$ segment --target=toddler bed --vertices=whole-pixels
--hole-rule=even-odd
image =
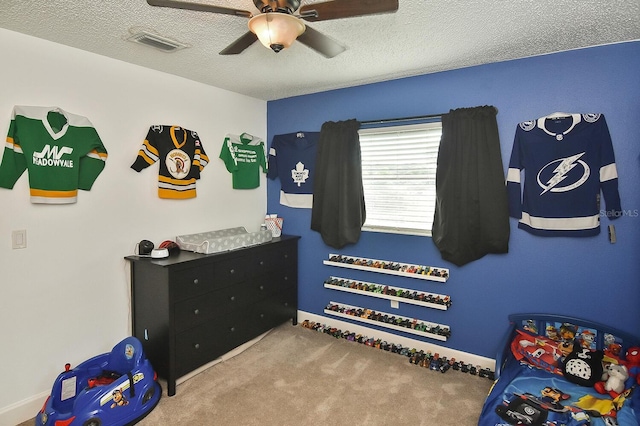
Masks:
[[[640,426],[640,338],[605,325],[573,317],[544,314],[515,314],[509,316],[510,327],[504,338],[504,344],[496,360],[496,380],[485,402],[479,421],[478,426],[528,425],[541,426],[581,426],[585,425],[602,426]]]

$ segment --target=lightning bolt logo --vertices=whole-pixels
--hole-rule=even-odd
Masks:
[[[590,174],[590,168],[584,161],[579,159],[586,153],[584,152],[564,158],[555,160],[549,163],[542,168],[538,174],[537,179],[539,185],[543,190],[540,195],[542,195],[548,192],[565,192],[576,188],[583,184],[588,178]],[[559,184],[567,178],[567,174],[579,165],[583,167],[584,172],[580,178],[575,182],[566,186],[559,186]],[[552,176],[544,184],[541,177],[546,169],[555,166]]]

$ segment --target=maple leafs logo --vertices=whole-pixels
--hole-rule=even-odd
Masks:
[[[298,162],[295,169],[291,170],[292,180],[300,187],[302,183],[306,183],[306,179],[308,179],[309,175],[309,170],[305,168],[303,162]]]

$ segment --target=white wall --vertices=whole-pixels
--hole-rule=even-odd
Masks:
[[[26,171],[12,190],[0,188],[0,322],[2,326],[0,349],[0,423],[10,425],[34,417],[49,392],[54,379],[67,362],[75,365],[91,356],[109,351],[113,345],[130,333],[129,267],[123,257],[133,253],[135,243],[146,237],[157,244],[178,235],[243,225],[250,231],[257,230],[266,211],[266,180],[255,190],[231,190],[231,177],[218,157],[225,134],[247,132],[266,139],[266,102],[20,34],[0,29],[0,137],[6,137],[13,105],[57,106],[67,111],[88,117],[98,131],[109,153],[105,169],[89,192],[80,191],[77,205],[35,205],[30,203]],[[155,124],[176,124],[198,132],[211,161],[197,184],[198,198],[190,200],[162,200],[157,197],[157,164],[137,174],[130,167],[149,127]],[[12,230],[27,230],[27,249],[11,248]],[[175,52],[171,59],[180,61],[180,52]]]

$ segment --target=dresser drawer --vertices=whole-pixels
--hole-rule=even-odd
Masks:
[[[297,268],[292,265],[286,265],[268,275],[270,280],[270,284],[275,292],[281,291],[292,286],[296,286],[297,282]]]
[[[251,282],[237,283],[221,289],[207,293],[198,297],[187,299],[176,303],[174,307],[175,323],[175,327],[178,332],[192,327],[218,316],[246,307],[260,298],[259,284]]]
[[[273,256],[272,264],[275,268],[279,269],[285,266],[291,266],[293,265],[297,267],[297,244],[286,244],[279,250],[272,252]]]
[[[216,317],[205,323],[181,333],[176,334],[176,370],[179,377],[211,361],[237,347],[256,336],[246,317],[246,313],[236,313]]]
[[[266,273],[289,265],[293,259],[295,259],[297,255],[297,247],[294,245],[284,245],[278,250],[269,250],[265,249],[257,251],[254,256],[247,259],[247,265],[248,269],[247,273],[253,276]]]
[[[254,323],[262,332],[266,331],[292,318],[297,319],[297,289],[292,287],[275,294],[270,297],[255,304],[248,310],[248,315],[249,321]]]
[[[171,271],[170,276],[170,281],[171,294],[174,301],[181,300],[203,294],[221,286],[214,279],[214,270],[213,265],[205,265],[201,266]]]
[[[249,256],[240,256],[231,258],[218,262],[215,266],[215,280],[227,285],[239,282],[243,280],[247,272]]]
[[[278,270],[269,272],[259,277],[257,277],[251,280],[251,288],[259,294],[259,299],[263,299],[281,291],[286,288],[290,287],[295,283],[297,278],[295,272],[295,268],[288,266]]]
[[[250,276],[259,276],[271,270],[276,267],[275,262],[275,253],[272,251],[260,250],[253,256],[247,259],[246,267],[247,269],[247,274]]]

